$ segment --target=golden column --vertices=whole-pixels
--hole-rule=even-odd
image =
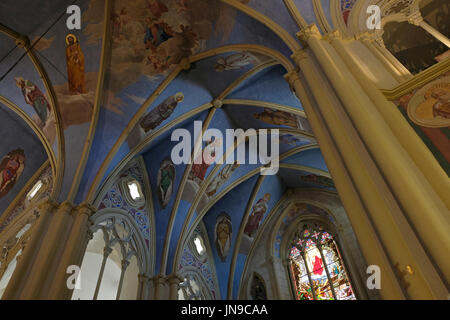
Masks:
[[[405,141],[397,137],[378,109],[386,106],[376,94],[376,88],[369,88],[360,77],[353,74],[357,65],[349,60],[346,64],[334,47],[324,40],[314,24],[299,32],[299,37],[308,48],[309,53],[300,51],[294,55],[317,107],[316,111],[320,114],[343,161],[363,205],[389,259],[401,282],[407,296],[411,298],[446,298],[448,291],[446,287],[450,270],[450,262],[442,252],[448,249],[450,244],[448,232],[449,221],[448,208],[441,196],[443,193],[436,190],[436,185],[421,170],[422,166],[417,164],[405,148]],[[408,281],[402,280],[406,266],[415,271],[413,275],[408,275]],[[324,153],[327,164],[333,161]],[[341,190],[338,183],[338,190],[341,195],[346,192]],[[330,170],[334,178],[336,172],[331,169],[331,164]],[[309,118],[310,113],[304,106]],[[349,201],[343,201],[346,207]]]
[[[423,29],[439,41],[446,45],[449,49],[450,47],[450,41],[447,37],[427,23],[423,18],[420,11],[418,10],[409,15],[408,17],[408,21],[409,23],[420,27]]]
[[[65,272],[70,265],[81,266],[82,259],[90,237],[89,232],[89,217],[96,210],[92,207],[84,204],[75,207],[71,202],[66,201],[59,205],[49,200],[39,205],[36,209],[41,214],[32,233],[28,246],[24,248],[24,252],[19,260],[16,268],[2,298],[6,300],[11,299],[70,299],[72,291],[67,288],[67,279],[70,275]]]
[[[355,36],[356,39],[361,41],[368,49],[383,65],[388,72],[397,80],[399,84],[412,78],[413,76],[385,47],[382,38],[377,38],[377,34],[365,32]]]

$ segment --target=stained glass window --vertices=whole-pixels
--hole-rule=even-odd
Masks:
[[[337,245],[332,235],[324,229],[321,225],[314,223],[308,223],[302,225],[293,239],[289,254],[290,266],[296,294],[297,300],[354,300],[356,299],[346,271]]]

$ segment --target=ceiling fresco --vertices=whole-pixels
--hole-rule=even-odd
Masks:
[[[0,146],[0,216],[15,198],[26,184],[44,163],[47,160],[48,156],[41,142],[32,129],[27,124],[27,123],[14,112],[0,103],[0,132],[2,139]]]
[[[82,30],[67,30],[65,8],[74,1],[31,2],[6,0],[0,4],[0,23],[14,34],[27,36],[38,64],[17,45],[12,37],[0,32],[0,95],[22,110],[35,124],[51,147],[61,187],[56,197],[60,200],[69,199],[75,203],[92,202],[106,184],[113,183],[117,190],[116,178],[123,174],[129,161],[142,156],[149,179],[155,219],[153,227],[143,222],[147,240],[151,232],[155,239],[155,271],[168,274],[178,267],[186,240],[200,222],[204,223],[212,250],[221,298],[236,297],[240,279],[249,249],[261,226],[288,188],[313,188],[335,190],[328,171],[300,102],[292,92],[283,75],[294,69],[291,57],[292,51],[301,47],[296,37],[299,27],[281,1],[220,0],[83,0],[75,1],[82,9]],[[269,132],[268,141],[275,141],[264,158],[262,149],[244,142],[245,162],[216,163],[222,155],[212,151],[215,144],[225,151],[234,142],[213,140],[203,141],[202,147],[214,161],[210,164],[173,164],[170,151],[178,144],[170,139],[175,129],[185,129],[193,136],[194,121],[209,122],[207,127],[216,129],[226,138],[226,129],[279,129],[279,136]],[[25,167],[8,193],[2,197],[0,186],[0,212],[7,206],[32,175],[47,160],[47,153],[32,129],[13,112],[1,105],[1,113],[12,120],[0,128],[10,144],[2,144],[0,157],[6,157],[12,151],[20,149],[24,151]],[[279,150],[281,166],[275,175],[260,176],[262,163],[248,163],[253,156],[267,159],[276,146]],[[293,0],[307,23],[316,23],[312,1]],[[323,0],[322,5],[331,25],[330,1]],[[110,192],[103,198],[110,207],[114,195]],[[233,149],[224,159],[236,159],[238,151]],[[218,229],[220,225],[229,227],[229,234],[221,234]],[[13,139],[20,129],[21,140]],[[284,30],[281,35],[274,26],[279,26]],[[188,155],[193,152],[193,140]]]

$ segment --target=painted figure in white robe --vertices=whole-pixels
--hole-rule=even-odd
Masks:
[[[244,230],[244,233],[250,237],[254,237],[253,236],[258,229],[261,221],[263,219],[264,215],[268,209],[268,203],[271,197],[270,193],[266,193],[263,198],[259,199],[253,207],[252,212],[248,219],[247,223]]]
[[[222,185],[230,178],[233,173],[240,165],[236,160],[234,164],[226,164],[213,180],[211,182],[208,186],[205,192],[206,192],[207,196],[209,197],[213,196]]]
[[[226,259],[228,255],[231,246],[232,234],[232,225],[230,216],[226,212],[222,212],[216,219],[215,232],[215,243],[218,255],[223,263]]]
[[[244,51],[245,52],[236,53],[231,55],[224,58],[219,58],[214,69],[218,72],[229,70],[243,69],[242,68],[250,64],[256,64],[259,60],[255,56],[248,52]]]
[[[171,115],[179,103],[183,101],[184,97],[183,93],[178,93],[172,96],[171,96],[165,100],[159,105],[155,108],[150,111],[145,115],[142,118],[139,123],[141,127],[146,133],[151,130],[155,129],[158,126]]]
[[[45,124],[48,118],[50,111],[50,106],[47,100],[44,95],[41,91],[34,83],[29,80],[25,80],[21,77],[17,77],[19,78],[15,78],[16,84],[21,90],[24,97],[26,103],[32,106],[39,118],[43,125]]]
[[[173,193],[173,187],[175,176],[175,167],[173,163],[170,159],[165,159],[161,164],[160,168],[158,171],[157,179],[158,193],[158,197],[161,208],[164,209],[170,201],[171,197]]]

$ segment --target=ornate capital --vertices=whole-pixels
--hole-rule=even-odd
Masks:
[[[423,18],[420,12],[418,10],[414,12],[407,17],[409,23],[417,26],[421,26],[420,25],[423,20]]]
[[[321,37],[320,31],[319,30],[315,24],[312,24],[304,28],[297,33],[297,36],[299,40],[303,42],[307,42],[309,38],[313,36],[320,37]]]
[[[296,63],[298,66],[302,60],[310,58],[308,54],[305,50],[298,50],[292,54],[291,57]]]
[[[169,284],[172,285],[176,284],[177,285],[182,282],[183,282],[183,280],[180,276],[175,273],[173,273],[168,276],[167,277],[166,279]]]
[[[339,30],[334,30],[326,35],[325,38],[327,41],[331,42],[335,40],[341,40],[343,39],[342,34]]]
[[[155,276],[149,280],[153,280],[155,286],[162,285],[164,285],[166,281],[166,278],[162,275],[161,274],[156,276]]]
[[[74,204],[70,201],[67,200],[60,204],[60,205],[58,209],[58,214],[70,214],[72,211],[74,207]]]
[[[37,208],[40,213],[51,212],[59,205],[57,203],[50,199],[48,199],[44,201],[39,203],[37,206]]]
[[[152,280],[152,278],[145,274],[140,274],[139,273],[138,278],[141,283],[147,283]]]
[[[299,78],[298,72],[296,70],[292,70],[290,71],[284,75],[284,77],[291,87],[292,91],[293,90],[292,88],[297,80],[301,80]]]
[[[355,39],[363,42],[367,42],[371,43],[374,42],[381,46],[381,47],[385,47],[383,38],[382,37],[383,32],[369,33],[371,32],[364,32],[355,36]]]
[[[87,203],[82,203],[75,209],[76,214],[82,215],[84,214],[88,216],[88,218],[92,216],[97,210],[96,208],[91,205]]]
[[[359,40],[364,42],[365,41],[370,42],[374,41],[374,37],[368,32],[365,32],[355,35],[355,40]]]

